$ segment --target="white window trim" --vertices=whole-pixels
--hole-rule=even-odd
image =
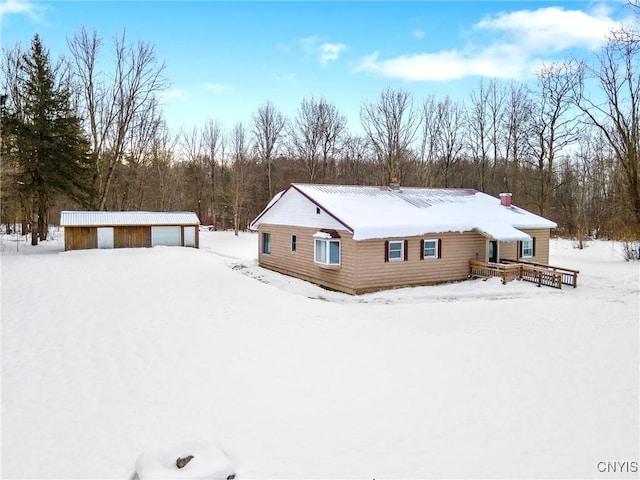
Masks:
[[[332,238],[320,238],[316,237],[314,240],[314,263],[321,265],[334,266],[339,266],[341,263],[341,243],[340,239]],[[330,245],[333,241],[338,244],[338,249],[339,257],[337,263],[331,263],[330,256]],[[317,254],[318,242],[320,242],[325,250],[325,261],[323,262],[317,260]]]
[[[439,240],[437,239],[424,239],[423,248],[423,259],[438,259],[438,254]],[[426,255],[425,249],[426,249],[427,242],[433,242],[435,243],[434,254],[432,255]]]
[[[405,244],[404,240],[400,240],[398,241],[389,241],[388,244],[388,258],[389,262],[404,261],[405,256],[404,254],[404,250]],[[392,258],[391,253],[392,249],[391,248],[392,244],[400,244],[401,248],[400,249],[400,257],[398,258]]]
[[[531,240],[522,240],[522,258],[533,258],[533,239],[529,239]],[[529,243],[529,249],[525,248],[525,242]],[[525,253],[526,249],[530,252],[529,254]]]

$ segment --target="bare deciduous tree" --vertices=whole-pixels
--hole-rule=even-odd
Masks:
[[[557,156],[568,146],[577,140],[577,116],[572,110],[571,93],[576,80],[577,71],[571,62],[558,62],[543,67],[537,72],[538,88],[536,95],[536,102],[531,124],[532,134],[529,145],[538,174],[538,206],[540,215],[545,216],[550,213],[553,198],[555,161]]]
[[[485,87],[483,79],[479,83],[477,91],[472,91],[470,97],[471,107],[468,112],[467,123],[469,131],[469,145],[472,159],[480,164],[480,170],[479,187],[481,191],[485,191],[487,184],[486,180],[490,146],[490,121],[488,109],[489,99],[489,90]]]
[[[277,153],[277,148],[282,137],[286,123],[286,118],[271,102],[267,102],[259,108],[257,112],[252,116],[253,124],[253,132],[254,148],[260,160],[265,165],[268,188],[268,200],[274,196],[272,175],[273,161]]]
[[[184,131],[180,138],[180,143],[186,162],[186,175],[185,182],[190,186],[190,208],[196,211],[198,218],[202,219],[203,197],[206,177],[205,174],[205,163],[203,151],[203,144],[200,131],[196,126],[190,132]]]
[[[464,108],[462,104],[452,101],[447,94],[444,100],[437,103],[436,110],[436,115],[440,124],[439,131],[440,135],[437,143],[439,156],[442,167],[442,184],[445,188],[451,186],[452,180],[450,174],[451,169],[455,166],[459,159],[465,143],[464,134]]]
[[[172,135],[167,127],[163,122],[158,130],[150,149],[147,164],[148,177],[144,181],[145,190],[149,191],[145,204],[150,206],[153,210],[164,211],[171,209],[175,203],[180,185],[173,168],[175,151],[178,140],[177,136]]]
[[[246,131],[243,124],[239,122],[234,127],[231,133],[230,139],[231,145],[231,166],[229,190],[227,197],[233,213],[234,230],[236,237],[240,229],[240,224],[247,195],[246,174],[248,159],[248,141]]]
[[[79,102],[80,113],[88,124],[90,137],[92,142],[92,151],[98,156],[103,150],[103,146],[106,139],[107,129],[101,127],[107,120],[108,115],[106,99],[108,88],[97,69],[98,57],[103,41],[94,30],[91,37],[83,27],[80,32],[67,42],[71,53],[71,57],[74,67],[74,74],[80,85],[81,96],[85,100]]]
[[[291,151],[294,155],[302,160],[305,166],[307,176],[307,180],[311,183],[317,181],[318,173],[318,164],[321,152],[321,148],[323,141],[322,120],[320,108],[320,101],[310,97],[302,100],[289,134]]]
[[[471,91],[471,107],[468,111],[467,122],[467,131],[470,150],[474,160],[480,164],[479,180],[478,185],[483,192],[495,188],[492,175],[499,160],[503,155],[501,151],[503,131],[505,124],[505,113],[506,93],[504,87],[495,79],[491,79],[487,86],[481,79],[477,91]]]
[[[20,220],[22,224],[22,234],[27,235],[29,220],[33,216],[30,211],[31,206],[27,199],[29,195],[26,184],[20,178],[18,157],[24,154],[20,144],[12,146],[16,150],[10,154],[5,150],[7,146],[6,131],[0,137],[1,153],[0,157],[2,174],[2,187],[0,191],[0,202],[3,207],[11,210],[14,221]],[[17,118],[24,119],[23,99],[19,92],[19,84],[21,76],[20,59],[24,53],[18,44],[12,48],[2,48],[2,62],[0,66],[0,84],[1,100],[0,107],[4,112],[9,111],[14,112]]]
[[[96,163],[95,187],[99,194],[96,204],[99,209],[105,209],[116,169],[121,164],[128,153],[127,145],[135,131],[142,123],[153,123],[160,114],[157,95],[168,86],[163,74],[165,64],[158,64],[153,46],[140,40],[136,45],[127,43],[125,32],[114,40],[114,55],[115,59],[114,72],[109,75],[96,71],[102,41],[95,32],[91,37],[83,28],[80,33],[71,38],[68,42],[75,68],[74,74],[80,79],[82,86],[84,109],[89,122],[94,154]]]
[[[580,81],[576,83],[579,89],[576,95],[577,104],[590,120],[602,133],[613,150],[622,174],[621,179],[624,186],[624,196],[630,215],[628,220],[635,223],[636,235],[640,229],[640,45],[640,39],[637,34],[626,30],[619,30],[613,34],[598,56],[598,66],[591,67],[584,63],[580,64]],[[590,80],[595,80],[600,90],[593,97],[584,86]],[[603,94],[605,101],[600,100]]]
[[[375,152],[377,158],[383,168],[387,179],[381,179],[385,184],[392,176],[401,176],[404,165],[420,124],[420,114],[414,109],[411,93],[400,90],[396,91],[386,88],[380,95],[376,103],[369,103],[362,106],[360,112],[360,118],[362,126]]]
[[[508,87],[505,110],[504,125],[504,150],[505,154],[503,164],[499,170],[502,178],[498,178],[497,189],[506,192],[518,192],[521,180],[519,172],[525,159],[530,135],[529,128],[533,107],[529,89],[523,84],[511,82]]]
[[[437,184],[445,187],[450,186],[452,179],[450,174],[452,169],[458,161],[465,144],[464,134],[465,118],[465,111],[462,104],[452,101],[448,95],[444,100],[438,101],[432,96],[425,98],[423,118],[423,129],[419,161],[421,165],[420,171],[421,185]]]
[[[420,152],[418,157],[419,167],[418,171],[419,175],[419,185],[424,186],[434,186],[435,165],[438,157],[438,144],[441,133],[440,132],[441,124],[437,115],[437,101],[434,95],[430,95],[423,100],[422,127],[422,131],[420,148]]]
[[[343,143],[342,155],[338,164],[337,180],[341,183],[352,185],[365,185],[370,183],[367,173],[368,159],[370,157],[369,146],[366,138],[360,136],[348,135]]]
[[[319,119],[319,124],[321,131],[321,144],[322,164],[321,179],[326,182],[330,180],[329,162],[336,154],[338,143],[346,128],[346,118],[340,114],[336,106],[328,103],[322,98],[317,106]]]
[[[203,146],[207,167],[207,171],[209,183],[209,206],[208,215],[211,219],[211,221],[215,228],[217,220],[216,197],[216,174],[218,163],[220,163],[221,169],[220,175],[222,178],[224,171],[224,165],[223,161],[225,152],[226,138],[220,120],[208,119],[205,124],[202,134]]]
[[[492,149],[493,165],[495,166],[501,157],[507,154],[502,152],[500,139],[503,134],[506,113],[505,110],[507,99],[507,90],[504,85],[499,83],[496,79],[492,79],[489,83],[488,88],[487,103],[489,119],[489,138]]]

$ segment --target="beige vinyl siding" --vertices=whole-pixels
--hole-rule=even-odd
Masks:
[[[500,259],[519,260],[534,262],[545,264],[549,264],[549,253],[550,229],[520,229],[535,239],[535,255],[532,257],[523,258],[519,256],[519,242],[500,242],[499,249],[499,253]]]
[[[353,293],[353,286],[355,258],[354,254],[355,250],[352,234],[346,231],[338,231],[340,238],[340,266],[330,265],[322,266],[314,262],[314,234],[318,232],[319,228],[298,227],[277,225],[261,224],[259,228],[259,254],[258,258],[260,266],[322,285],[328,288]],[[270,233],[271,253],[267,254],[262,253],[262,233]],[[297,247],[295,252],[291,251],[291,234],[296,234]]]
[[[434,284],[467,279],[469,272],[469,260],[486,261],[489,238],[477,232],[451,233],[435,233],[414,237],[353,241],[351,233],[339,230],[341,245],[340,266],[322,266],[314,263],[314,234],[320,229],[316,228],[261,224],[259,228],[259,264],[263,267],[321,285],[325,287],[353,294],[357,294],[389,288]],[[549,229],[524,230],[536,240],[536,255],[529,260],[541,263],[548,263],[549,247]],[[387,241],[407,241],[407,261],[385,261],[385,243]],[[441,258],[430,258],[420,259],[421,239],[441,240]],[[499,242],[500,258],[517,259],[517,242]],[[271,254],[262,254],[262,232],[270,233]],[[291,234],[297,235],[297,251],[291,252]]]
[[[535,249],[535,255],[533,258],[525,259],[523,260],[531,261],[539,263],[548,264],[549,262],[549,251],[550,233],[550,229],[539,229],[533,230],[522,230],[530,235],[536,238]]]
[[[463,233],[437,233],[408,238],[408,250],[407,261],[395,261],[385,262],[385,239],[361,241],[357,242],[356,269],[356,283],[355,290],[359,293],[381,289],[417,285],[426,285],[466,279],[469,272],[469,260],[484,260],[486,252],[486,239],[478,233],[472,232]],[[441,258],[432,258],[420,259],[421,239],[441,239]],[[405,238],[390,238],[389,241],[403,241]]]
[[[515,241],[511,242],[499,242],[499,260],[501,259],[516,260],[518,257],[518,246],[519,242]]]

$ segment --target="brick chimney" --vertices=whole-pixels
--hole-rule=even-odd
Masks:
[[[500,198],[500,203],[502,206],[509,207],[511,206],[512,193],[501,193],[499,194]]]

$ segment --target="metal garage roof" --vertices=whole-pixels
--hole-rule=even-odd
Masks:
[[[199,225],[200,222],[196,214],[192,212],[156,212],[134,211],[113,212],[101,211],[63,211],[61,214],[60,226],[110,226],[133,225]]]

